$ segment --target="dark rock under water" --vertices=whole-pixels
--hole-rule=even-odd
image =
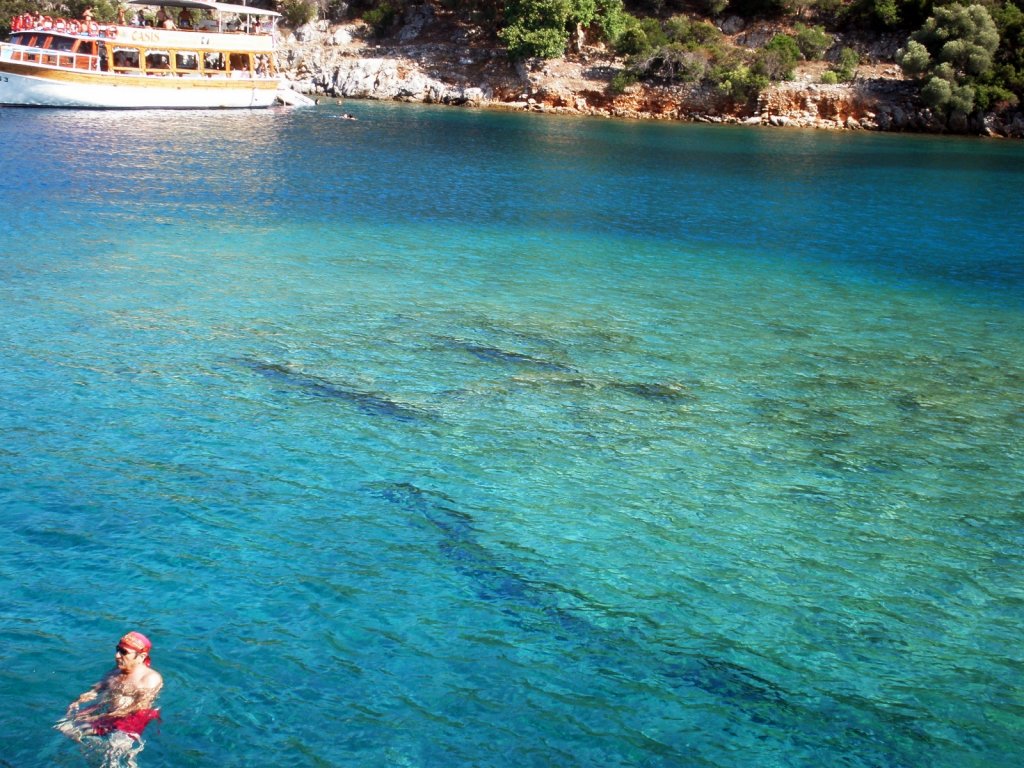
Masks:
[[[240,361],[243,366],[271,380],[302,391],[309,395],[348,403],[365,413],[376,416],[383,416],[399,421],[410,421],[419,420],[429,417],[429,413],[419,408],[393,400],[380,394],[365,391],[277,363],[273,363],[250,359],[244,359]]]
[[[781,737],[811,749],[827,741],[840,741],[848,745],[855,756],[850,766],[914,766],[912,757],[928,746],[929,738],[912,719],[890,713],[859,697],[848,695],[822,696],[820,692],[805,696],[795,693],[741,665],[711,654],[696,654],[662,642],[648,643],[633,630],[620,630],[588,620],[582,612],[559,606],[558,592],[564,588],[523,575],[515,562],[496,554],[479,542],[474,517],[458,509],[454,501],[440,492],[424,490],[409,482],[370,484],[365,490],[428,523],[438,534],[438,548],[455,570],[472,583],[479,599],[500,604],[502,613],[519,629],[544,633],[570,648],[572,658],[590,657],[589,667],[621,679],[649,680],[652,674],[676,694],[685,697],[687,689],[697,689],[716,698],[740,719],[777,730]],[[602,613],[599,607],[589,604],[585,612]],[[586,598],[573,592],[574,602],[586,602]]]

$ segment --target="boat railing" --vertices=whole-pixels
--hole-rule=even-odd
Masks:
[[[58,20],[58,23],[47,22],[34,24],[22,27],[21,32],[70,34],[96,38],[117,38],[117,26],[113,24],[102,24],[84,22],[80,24],[76,22],[72,24],[62,24],[63,20]]]
[[[64,69],[85,70],[96,71],[100,70],[100,58],[95,55],[83,53],[11,44],[4,44],[0,50],[0,60],[5,61],[23,62]]]

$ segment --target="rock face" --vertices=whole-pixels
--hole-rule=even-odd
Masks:
[[[491,99],[490,89],[449,83],[426,75],[411,62],[387,58],[358,58],[342,60],[331,76],[329,92],[333,95],[353,98],[480,106]]]
[[[809,65],[793,82],[775,84],[762,92],[755,104],[735,105],[713,90],[696,86],[633,85],[617,93],[611,87],[612,79],[625,63],[596,47],[556,60],[523,62],[513,66],[503,51],[488,47],[473,30],[440,19],[433,5],[409,7],[399,32],[388,44],[373,44],[369,30],[362,24],[331,26],[322,21],[286,33],[279,45],[279,63],[286,81],[299,92],[337,97],[446,104],[639,119],[662,119],[828,129],[967,133],[1024,138],[1024,114],[945,117],[934,115],[918,101],[915,84],[903,80],[899,68],[890,61],[861,68],[854,83],[834,85],[816,82],[821,72]],[[893,41],[882,41],[869,56],[883,56],[895,50]],[[740,20],[725,20],[742,35],[758,34],[756,30],[743,29]]]

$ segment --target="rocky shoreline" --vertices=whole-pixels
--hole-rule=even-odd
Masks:
[[[375,41],[362,23],[331,25],[322,20],[283,32],[279,60],[284,75],[295,90],[314,97],[387,100],[632,119],[650,119],[841,130],[862,130],[965,134],[1024,139],[1024,112],[949,122],[919,102],[914,84],[905,80],[892,58],[898,43],[883,41],[861,55],[874,63],[860,67],[853,83],[823,84],[818,81],[826,63],[809,63],[798,69],[793,81],[775,84],[761,93],[755,104],[734,106],[716,92],[697,86],[657,86],[636,84],[616,93],[611,87],[612,78],[625,63],[598,46],[559,59],[511,64],[503,50],[488,46],[476,29],[460,25],[428,4],[412,7],[399,33],[385,41]],[[774,33],[770,29],[742,31],[747,38]]]

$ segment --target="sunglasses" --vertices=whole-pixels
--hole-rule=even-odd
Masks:
[[[118,655],[126,655],[130,653],[137,653],[137,651],[132,650],[119,645],[117,645],[114,652]]]

